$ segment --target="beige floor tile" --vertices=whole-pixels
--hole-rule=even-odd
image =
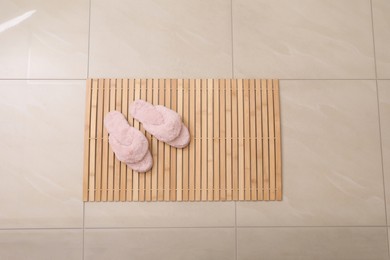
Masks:
[[[92,1],[90,60],[90,76],[95,77],[231,77],[232,71],[231,40],[231,10],[230,1],[224,0],[198,1],[194,0],[183,1],[177,0],[154,0],[136,1],[118,0],[108,2],[104,0]]]
[[[389,225],[390,221],[390,80],[386,81],[378,81],[379,106],[380,110],[381,130],[382,149],[383,155],[383,167],[385,179],[386,198],[388,223]]]
[[[237,222],[239,226],[306,226],[329,225],[333,226],[346,225],[385,225],[385,218],[383,180],[382,174],[376,88],[375,81],[291,80],[293,81],[281,81],[281,108],[283,183],[283,202],[247,202],[237,203]]]
[[[0,228],[43,227],[82,227],[82,183],[83,133],[84,115],[85,81],[42,81],[33,80],[29,81],[0,81],[0,143],[0,162]]]
[[[212,226],[217,227],[230,227],[235,225],[235,211],[233,202],[177,202],[133,202],[129,203],[85,203],[85,223],[86,227],[208,227]]]
[[[1,2],[0,19],[0,55],[1,59],[0,66],[0,78],[15,78],[19,79],[34,78],[53,78],[57,79],[78,78],[85,78],[87,70],[88,38],[89,0],[83,0],[79,1],[75,0],[57,2],[51,1],[27,0],[5,0]]]
[[[389,226],[387,229],[387,234],[388,232],[387,236],[388,234],[388,240],[389,244],[388,244],[390,250],[390,228]],[[389,260],[390,258],[390,251],[389,249]]]
[[[238,228],[237,233],[238,246],[237,250],[238,254],[237,260],[252,260],[258,259],[277,260],[307,260],[326,260],[330,259],[335,260],[373,260],[388,259],[387,242],[387,232],[385,227],[358,227],[350,228],[346,227],[334,228],[317,228],[312,227],[308,228]]]
[[[82,260],[83,230],[0,230],[0,259],[9,260],[15,259],[20,260],[48,260],[52,259],[61,260]]]
[[[200,228],[196,229],[188,228],[181,229],[171,228],[166,229],[97,229],[85,231],[85,260],[94,259],[94,260],[105,259],[114,259],[119,260],[123,259],[146,260],[162,259],[179,260],[200,260],[204,259],[210,260],[214,259],[216,260],[225,259],[223,260],[235,259],[235,245],[234,228],[208,228],[204,229]]]
[[[386,0],[372,0],[373,12],[373,16],[375,39],[376,54],[377,74],[378,78],[386,79],[390,78],[390,23],[390,15],[389,17],[390,9],[390,2]]]
[[[233,0],[234,73],[235,77],[268,77],[291,79],[314,79],[318,78],[335,79],[352,79],[375,78],[371,17],[370,1],[364,0],[325,1],[297,0],[299,1],[282,0],[270,1],[264,0]]]

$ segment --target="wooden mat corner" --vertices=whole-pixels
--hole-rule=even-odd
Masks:
[[[84,156],[83,201],[183,201],[282,200],[282,179],[279,86],[279,80],[263,79],[87,79]],[[103,125],[104,114],[114,110],[122,112],[128,120],[130,124],[145,134],[148,140],[154,163],[152,170],[146,173],[137,173],[116,159],[108,143],[108,134]],[[164,105],[178,112],[189,129],[191,136],[190,145],[184,149],[177,149],[161,142],[145,132],[141,124],[131,117],[129,111],[129,104],[135,99],[142,99],[155,104]]]

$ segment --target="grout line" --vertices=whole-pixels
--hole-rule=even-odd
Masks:
[[[381,156],[381,167],[383,182],[384,203],[386,227],[387,225],[388,227],[388,220],[387,222],[388,217],[387,215],[386,196],[385,177],[384,171],[383,158],[382,136],[381,129],[381,119],[380,112],[379,95],[378,80],[376,80],[376,88],[377,108],[378,117],[379,133],[380,146]],[[389,238],[389,234],[388,229],[386,229],[387,233],[387,244],[388,254],[390,258]]]
[[[84,229],[89,230],[109,229],[119,230],[118,229],[163,229],[231,229],[235,227],[233,226],[192,226],[194,227],[188,226],[177,226],[173,227],[155,226],[138,226],[130,227],[132,226],[128,227],[87,227]]]
[[[293,81],[296,80],[313,81],[334,81],[338,80],[343,81],[350,81],[371,80],[376,80],[376,78],[278,78],[279,80],[283,80],[287,81],[289,80]],[[268,78],[270,78],[269,76]]]
[[[335,225],[323,226],[319,225],[307,226],[284,226],[278,225],[280,226],[240,226],[236,228],[241,228],[243,229],[248,228],[253,229],[272,228],[386,228],[389,226],[383,225],[371,225],[373,226],[365,225],[345,225],[339,226]]]
[[[370,0],[370,4],[371,18],[371,22],[372,38],[373,47],[374,61],[375,76],[375,80],[377,80],[377,73],[376,56],[375,39],[374,26],[373,13],[372,0]]]
[[[56,228],[0,228],[0,231],[20,231],[24,230],[27,231],[44,230],[81,230],[84,228],[78,227],[71,228],[65,227],[60,227]]]
[[[76,81],[87,80],[87,78],[70,78],[66,79],[62,78],[35,78],[31,79],[25,78],[2,78],[0,81],[60,81],[58,80],[65,81]]]
[[[84,260],[85,244],[85,202],[83,202],[83,234],[82,239],[83,237],[82,250],[82,259]]]
[[[90,60],[90,40],[91,36],[90,38],[91,30],[91,0],[89,0],[89,16],[88,33],[88,47],[87,54],[88,52],[87,59],[87,78],[89,78],[89,74]]]
[[[247,77],[243,76],[242,79],[259,79],[257,78],[266,79],[276,78],[282,81],[299,81],[297,80],[306,81],[338,81],[336,80],[345,81],[350,81],[367,80],[365,81],[374,80],[390,80],[390,78],[333,78],[319,78],[315,79],[309,78],[281,78],[269,76],[260,76],[256,77],[250,76]],[[61,81],[83,81],[89,78],[0,78],[0,81]],[[200,79],[205,77],[179,77],[179,79]],[[119,79],[123,79],[127,77],[108,77],[108,78]],[[106,77],[98,76],[93,78],[101,79]],[[142,77],[138,79],[150,79],[150,77]],[[223,77],[216,77],[216,79],[226,79]],[[234,79],[234,71],[232,71],[233,76],[232,79]],[[161,79],[169,79],[164,77]],[[137,77],[129,77],[132,78],[139,78]]]
[[[231,0],[231,47],[232,63],[232,78],[234,78],[234,45],[233,28],[233,0]]]
[[[235,207],[235,260],[239,259],[238,258],[238,246],[237,231],[237,209],[236,204],[237,204],[236,202],[234,203]]]
[[[376,81],[375,79],[376,84],[376,88],[377,108],[378,117],[379,137],[380,144],[381,160],[382,181],[383,187],[384,204],[385,216],[385,221],[387,227],[388,225],[388,221],[386,201],[386,195],[385,176],[384,174],[383,155],[382,139],[381,126],[380,105],[379,94],[378,80],[377,69],[376,50],[375,43],[374,20],[374,16],[373,9],[372,0],[370,0],[371,22],[372,37],[373,43],[374,64]],[[388,257],[390,257],[389,238],[389,233],[388,228],[386,228],[387,240],[387,249]]]
[[[390,226],[382,225],[374,225],[370,226],[366,225],[356,225],[334,226],[333,225],[327,226],[315,225],[313,226],[195,226],[191,227],[187,226],[165,227],[158,226],[148,227],[85,227],[84,230],[98,230],[103,229],[108,230],[112,229],[113,230],[125,229],[123,230],[134,229],[138,229],[136,230],[143,229],[233,229],[231,228],[240,229],[258,229],[281,228],[390,228]],[[0,228],[0,232],[3,231],[25,231],[54,230],[81,230],[84,228],[63,228],[59,227],[57,228]]]
[[[261,76],[257,77],[240,77],[245,79],[272,78],[276,78],[280,80],[280,81],[285,80],[307,80],[318,81],[327,80],[331,81],[340,80],[352,81],[357,80],[390,80],[390,78],[382,78],[378,79],[376,78],[356,79],[352,78],[344,79],[333,78],[335,79],[330,78],[326,79],[325,78],[321,79],[301,78],[282,78],[266,76]],[[41,81],[45,80],[50,81],[67,80],[69,81],[86,80],[89,78],[70,78],[66,79],[62,78],[36,78],[32,79],[26,78],[0,78],[0,81],[7,81],[5,80],[14,81]],[[184,79],[199,79],[203,77],[201,77],[181,77]],[[100,78],[98,79],[105,78],[102,76],[98,76],[93,78]],[[124,77],[110,77],[113,78],[117,78],[121,79]],[[146,78],[139,78],[142,79],[149,79],[148,77]],[[234,78],[234,71],[232,71],[233,73],[233,80]],[[129,77],[132,78],[134,77]],[[166,78],[161,78],[164,79]]]

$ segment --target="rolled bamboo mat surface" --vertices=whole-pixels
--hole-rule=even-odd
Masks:
[[[282,200],[282,176],[279,89],[279,81],[267,79],[87,79],[85,126],[83,196],[83,201],[237,201]],[[108,143],[108,134],[103,124],[104,115],[113,110],[121,111],[128,120],[130,124],[146,135],[153,158],[153,167],[148,173],[137,173],[116,158]],[[132,118],[129,112],[129,105],[135,99],[142,99],[154,104],[163,105],[178,112],[190,130],[191,138],[190,145],[184,149],[177,149],[157,140],[143,129],[142,124]]]

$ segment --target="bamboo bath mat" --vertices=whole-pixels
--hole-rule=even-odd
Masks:
[[[282,190],[279,87],[279,80],[250,79],[98,79],[89,79],[87,83],[84,158],[83,201],[210,201],[253,200],[282,200]],[[145,173],[134,172],[116,159],[108,143],[108,134],[103,125],[104,114],[113,110],[121,111],[132,125],[147,136],[154,161],[152,171]],[[155,104],[164,105],[178,112],[191,132],[191,143],[186,149],[177,149],[160,142],[145,131],[140,124],[129,116],[129,104],[136,99],[143,99]]]

